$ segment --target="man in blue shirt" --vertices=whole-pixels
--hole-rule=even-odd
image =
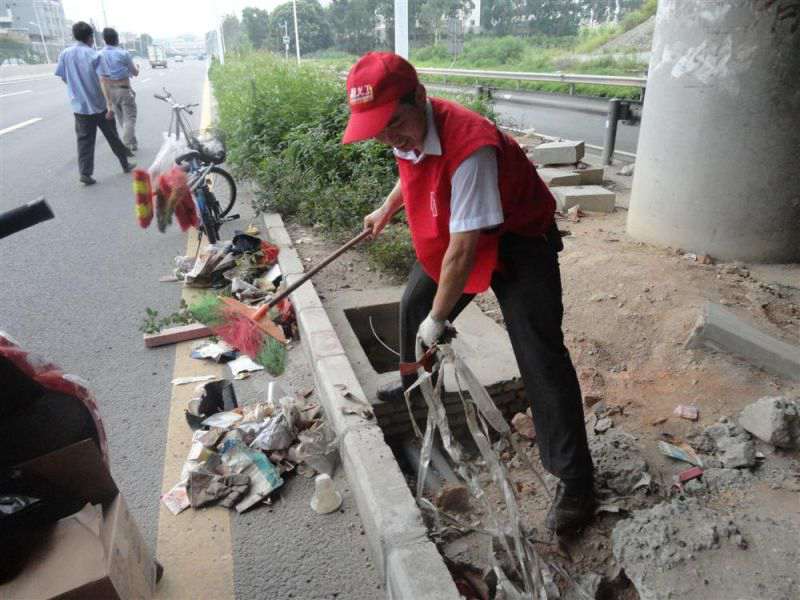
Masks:
[[[72,30],[76,43],[61,52],[55,73],[66,83],[74,115],[78,149],[78,160],[81,184],[90,185],[97,182],[92,178],[94,166],[94,153],[97,129],[100,129],[120,163],[125,174],[130,172],[136,165],[128,160],[128,150],[119,138],[114,121],[113,109],[106,89],[101,84],[98,73],[100,56],[93,48],[93,29],[89,24],[79,21],[74,24]]]
[[[112,28],[104,28],[103,37],[106,45],[100,53],[100,77],[106,83],[113,110],[118,126],[122,131],[122,140],[131,152],[135,152],[137,148],[137,141],[135,135],[135,126],[137,114],[135,95],[130,82],[130,77],[138,75],[139,71],[127,50],[119,47],[118,33]]]

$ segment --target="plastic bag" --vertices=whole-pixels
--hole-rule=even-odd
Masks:
[[[175,165],[175,161],[176,157],[188,152],[188,146],[185,139],[177,139],[165,133],[163,142],[153,162],[148,169],[151,179],[155,181],[163,174],[172,169]]]

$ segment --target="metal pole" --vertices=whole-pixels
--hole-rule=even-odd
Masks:
[[[39,18],[34,6],[34,10],[37,19],[37,23],[31,22],[29,23],[37,26],[40,34],[41,41],[44,51],[47,63],[51,63],[48,50],[45,41],[42,28],[38,20]]]
[[[394,0],[395,32],[395,53],[407,59],[409,56],[408,18],[408,0]]]
[[[292,0],[293,8],[294,27],[296,47],[296,53],[298,65],[300,62],[300,47],[298,26],[297,11],[297,7],[296,0]]]
[[[104,0],[101,0],[101,6],[103,14],[104,22],[104,27],[108,27],[108,22],[106,13],[105,4]]]
[[[602,160],[602,165],[611,165],[613,158],[620,108],[620,100],[615,98],[609,101],[607,117],[605,124],[605,133]]]

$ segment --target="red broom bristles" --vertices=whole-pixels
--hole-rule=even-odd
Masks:
[[[223,324],[212,328],[213,332],[231,346],[254,359],[261,350],[264,343],[264,334],[253,320],[231,311],[224,311],[225,319]]]

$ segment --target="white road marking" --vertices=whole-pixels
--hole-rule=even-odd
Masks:
[[[142,83],[146,83],[146,82],[151,80],[151,78],[147,77],[149,78],[146,78],[140,81],[139,83],[144,84]]]
[[[7,128],[0,130],[0,136],[13,131],[27,126],[42,120],[41,116],[17,124]]]
[[[49,78],[53,78],[55,75],[47,73],[49,74],[37,75],[35,76],[17,77],[8,78],[0,80],[0,85],[6,85],[24,82],[43,79]]]
[[[8,97],[13,96],[24,94],[33,92],[31,91],[33,90],[25,90],[21,91],[4,94],[0,94],[0,98]]]

